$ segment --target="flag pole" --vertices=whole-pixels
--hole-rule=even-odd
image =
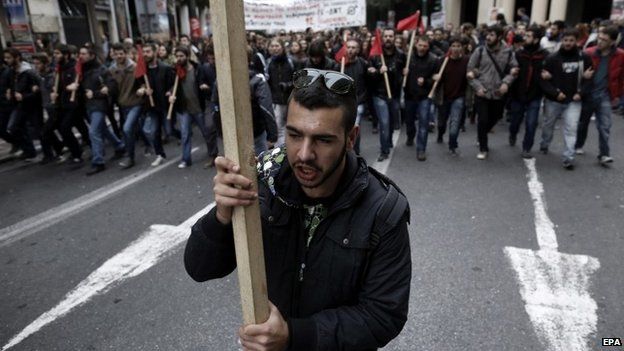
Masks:
[[[151,87],[147,75],[143,75],[144,81],[147,89],[151,90]],[[151,108],[152,107],[156,106],[155,105],[152,95],[148,95]]]
[[[346,63],[346,53],[341,59],[341,67],[340,72],[344,74],[345,67]],[[346,45],[347,36],[345,31],[343,35],[343,45]]]
[[[409,72],[409,66],[410,64],[413,51],[414,43],[417,29],[416,29],[411,33],[411,37],[409,46],[407,59],[406,63],[406,67],[408,70],[408,74],[406,74],[403,78],[402,87],[405,88],[406,86],[407,79]]]
[[[171,96],[176,96],[179,82],[179,76],[180,75],[176,74],[174,85]],[[173,108],[175,103],[170,103],[167,115],[167,120],[171,120],[172,116]]]
[[[437,88],[444,72],[444,71],[449,59],[449,56],[446,56],[440,69],[437,74],[439,75],[439,79],[435,81],[430,92],[428,96],[428,98],[433,99],[435,91]]]
[[[392,96],[390,88],[388,76],[387,71],[383,73],[386,89],[388,98],[392,100]],[[382,66],[386,66],[383,49],[382,48],[381,56],[380,54],[382,65]]]

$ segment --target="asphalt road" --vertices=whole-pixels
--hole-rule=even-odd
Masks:
[[[411,236],[413,272],[409,319],[402,333],[383,350],[548,350],[526,311],[518,276],[504,252],[506,247],[538,250],[534,205],[527,183],[527,167],[519,154],[519,148],[507,145],[506,125],[500,124],[491,135],[491,155],[487,161],[476,160],[476,126],[468,125],[468,132],[460,134],[460,157],[454,158],[430,136],[427,162],[417,162],[415,149],[404,145],[404,136],[397,143],[387,174],[400,185],[411,203]],[[211,180],[215,171],[201,168],[206,153],[199,133],[195,133],[194,167],[178,170],[175,162],[136,182],[131,179],[150,170],[151,159],[139,155],[137,167],[122,172],[112,162],[104,173],[85,178],[85,169],[69,170],[66,165],[30,165],[14,161],[0,165],[0,233],[15,232],[34,219],[43,220],[41,228],[11,243],[0,243],[0,347],[56,306],[66,304],[65,297],[101,266],[145,234],[155,230],[153,224],[178,226],[213,201]],[[193,282],[183,270],[183,241],[160,253],[161,260],[134,276],[128,274],[97,291],[85,302],[52,317],[10,350],[237,350],[236,334],[241,318],[236,274],[203,284]],[[597,134],[592,122],[586,155],[579,156],[577,169],[571,172],[561,168],[558,154],[562,147],[561,129],[557,132],[551,154],[536,156],[536,167],[561,253],[590,256],[599,260],[600,268],[590,277],[589,294],[598,306],[596,329],[587,339],[587,350],[599,350],[600,337],[624,337],[624,269],[624,119],[616,115],[611,138],[612,154],[616,161],[608,170],[596,164]],[[363,124],[362,155],[373,165],[377,156],[378,136],[371,134],[369,122]],[[130,184],[98,200],[92,200],[122,179]],[[87,204],[58,217],[71,201],[82,197]],[[181,154],[178,145],[166,145],[171,160]]]

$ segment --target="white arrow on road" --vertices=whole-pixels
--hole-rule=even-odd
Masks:
[[[172,252],[175,247],[187,239],[193,224],[213,207],[214,202],[177,226],[155,224],[125,249],[111,258],[91,274],[64,297],[62,301],[53,308],[43,314],[10,340],[1,350],[4,351],[16,345],[48,324],[65,315],[75,308],[85,303],[95,296],[106,292],[126,279],[139,275],[166,257]]]
[[[525,307],[538,337],[548,351],[583,351],[591,349],[588,343],[589,337],[596,332],[597,318],[597,305],[589,293],[591,275],[601,267],[598,259],[589,256],[564,254],[557,251],[558,246],[554,226],[547,213],[543,186],[538,177],[534,159],[524,160],[528,170],[528,185],[535,209],[535,223],[537,238],[540,249],[536,251],[511,247],[506,247],[504,250],[517,274],[521,295],[525,303]]]

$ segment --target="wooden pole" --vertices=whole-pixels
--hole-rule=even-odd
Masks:
[[[346,62],[346,54],[347,56],[346,52],[341,59],[341,67],[340,72],[344,74]],[[343,45],[346,45],[347,39],[346,30],[345,33],[343,36]]]
[[[428,98],[432,99],[442,77],[442,75],[448,62],[449,58],[450,57],[446,56],[440,69],[437,74],[439,75],[439,79],[435,81],[430,92],[428,96]]]
[[[242,0],[210,0],[210,6],[212,13],[214,46],[217,74],[225,156],[240,165],[242,175],[253,181],[253,188],[258,189],[255,156],[252,130],[253,130],[251,110],[244,16]],[[239,284],[242,304],[243,319],[245,324],[263,324],[269,317],[269,309],[259,205],[257,201],[253,205],[245,207],[234,207],[233,224]]]
[[[151,90],[150,84],[147,75],[145,75],[143,76],[146,87],[146,88]],[[150,106],[153,107],[155,106],[154,102],[153,97],[152,95],[147,96],[149,97]]]
[[[410,64],[413,51],[416,30],[413,30],[411,34],[410,45],[409,43],[408,54],[406,64],[406,69],[407,67],[409,71],[409,66]],[[408,70],[408,74],[403,77],[402,87],[405,88],[409,72]]]
[[[60,78],[60,74],[57,72],[56,71],[54,81],[53,90],[52,92],[58,95],[58,90]],[[52,102],[53,104],[56,103],[56,97]]]
[[[77,89],[71,92],[70,101],[70,102],[74,102],[75,101],[76,93]],[[77,84],[79,83],[79,79],[80,77],[81,76],[77,75],[76,76],[74,83]]]
[[[176,96],[179,82],[179,76],[176,74],[174,85],[171,96]],[[172,116],[173,108],[175,104],[176,103],[170,103],[169,106],[167,116],[167,120],[171,120]]]
[[[389,99],[392,99],[392,96],[390,88],[388,76],[386,71],[383,74],[386,88],[387,92],[387,95]],[[381,56],[381,58],[382,66],[386,66],[385,62],[384,53],[382,52],[380,56]]]

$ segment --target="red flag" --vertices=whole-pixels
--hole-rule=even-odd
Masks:
[[[348,62],[347,50],[346,43],[344,43],[341,48],[335,55],[335,60],[340,63],[343,57],[344,57],[346,62]]]
[[[61,72],[61,66],[60,64],[56,64],[55,67],[55,73],[57,73],[57,74]]]
[[[76,62],[75,67],[76,78],[79,79],[81,79],[83,74],[83,63],[79,58]]]
[[[140,78],[146,75],[147,73],[147,68],[145,60],[143,54],[141,45],[137,45],[137,60],[134,72],[134,77],[136,78]]]
[[[375,38],[370,50],[369,55],[369,57],[375,56],[379,56],[383,54],[381,32],[379,29],[376,29]]]
[[[177,64],[176,67],[176,74],[179,78],[181,80],[185,79],[187,72],[186,67],[183,66],[179,64]]]
[[[397,26],[397,30],[399,31],[414,30],[422,26],[421,20],[420,17],[420,11],[418,10],[415,14],[404,19],[398,22]]]

